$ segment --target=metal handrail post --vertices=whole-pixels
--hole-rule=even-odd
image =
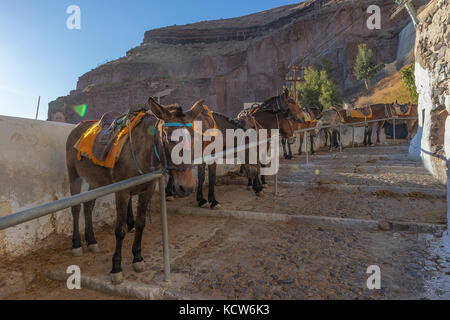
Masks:
[[[394,145],[396,142],[396,129],[395,120],[395,116],[393,119],[393,135]]]
[[[306,158],[306,164],[310,163],[309,162],[308,150],[307,146],[308,138],[308,132],[305,132],[304,135],[305,150]]]
[[[355,132],[355,128],[356,127],[352,126],[352,148],[354,148],[354,144]]]
[[[165,190],[165,183],[164,176],[160,176],[159,181],[160,206],[161,221],[162,231],[163,251],[164,267],[165,280],[166,282],[170,281],[170,256],[169,252],[168,231],[167,214]]]
[[[274,179],[274,195],[276,196],[278,193],[278,175],[276,172]]]

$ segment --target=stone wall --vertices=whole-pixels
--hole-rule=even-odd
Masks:
[[[448,116],[450,109],[450,9],[449,0],[435,0],[430,2],[428,6],[419,16],[420,23],[417,28],[417,33],[415,53],[416,60],[415,67],[415,76],[417,91],[419,95],[418,107],[419,121],[419,130],[410,147],[410,156],[415,157],[420,156],[423,160],[425,167],[444,184],[447,182],[447,161],[450,156],[449,121]]]

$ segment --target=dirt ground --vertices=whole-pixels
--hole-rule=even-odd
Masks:
[[[145,229],[143,239],[143,251],[146,267],[143,273],[135,273],[131,266],[133,233],[126,236],[123,247],[123,266],[126,282],[158,287],[164,285],[183,298],[268,299],[450,299],[450,241],[440,233],[424,234],[408,232],[374,231],[228,218],[169,215],[169,234],[172,276],[171,284],[163,284],[163,264],[158,201],[154,201],[153,221]],[[445,190],[418,163],[407,159],[405,146],[382,146],[369,148],[346,149],[342,154],[318,153],[307,166],[303,157],[282,161],[279,176],[279,195],[273,196],[273,179],[270,178],[263,197],[258,197],[246,188],[246,180],[236,175],[219,179],[215,195],[225,209],[297,215],[313,215],[346,218],[381,219],[442,224],[446,222],[446,202],[445,197],[427,194],[426,189]],[[85,249],[82,257],[72,257],[69,237],[54,235],[45,240],[41,249],[25,257],[7,261],[0,261],[1,274],[18,278],[14,285],[23,287],[21,291],[8,295],[7,299],[116,299],[121,297],[84,288],[80,290],[67,290],[66,283],[50,280],[43,274],[47,270],[65,271],[69,265],[79,265],[83,275],[105,277],[110,269],[115,242],[112,226],[95,231],[100,248],[100,253],[91,253]],[[367,290],[367,267],[371,265],[378,265],[381,271],[381,290]],[[335,189],[336,185],[361,185],[380,186],[380,191],[364,192]],[[196,207],[195,194],[187,198],[168,202],[168,208]],[[415,189],[420,188],[425,192],[391,192],[393,186]],[[12,281],[0,277],[0,288],[11,285]]]

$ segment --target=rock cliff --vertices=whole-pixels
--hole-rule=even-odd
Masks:
[[[335,80],[343,92],[359,86],[352,72],[358,44],[363,42],[373,49],[379,62],[389,64],[396,60],[400,32],[410,21],[405,11],[391,21],[390,16],[393,0],[309,0],[298,4],[285,6],[238,18],[201,22],[183,26],[173,26],[147,31],[141,45],[128,51],[126,56],[102,65],[80,77],[76,88],[67,96],[59,98],[49,104],[48,119],[64,118],[66,122],[76,123],[81,119],[73,109],[75,105],[87,104],[86,119],[96,119],[104,112],[110,110],[126,111],[129,106],[146,102],[148,96],[164,93],[163,103],[177,102],[187,106],[199,98],[206,98],[206,104],[215,110],[231,116],[237,114],[245,102],[261,101],[280,92],[290,65],[309,65],[326,56],[335,66]],[[378,4],[381,9],[381,30],[369,30],[365,24],[369,16],[367,9],[370,4]]]

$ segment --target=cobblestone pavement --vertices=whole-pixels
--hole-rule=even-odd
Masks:
[[[287,223],[235,219],[169,215],[169,235],[173,281],[167,286],[170,290],[185,298],[267,299],[450,299],[450,239],[444,234],[421,234],[409,232],[369,231],[341,228],[333,228]],[[217,188],[217,198],[225,208],[293,214],[321,215],[353,218],[406,220],[433,223],[445,223],[445,199],[424,194],[396,194],[387,192],[373,193],[328,190],[326,184],[312,181],[319,175],[307,175],[290,170],[299,160],[291,162],[284,161],[279,180],[295,182],[288,186],[280,186],[280,194],[274,198],[270,193],[272,185],[267,186],[265,197],[257,197],[245,188],[243,179],[238,177],[224,178]],[[70,252],[70,238],[59,235],[49,237],[41,249],[29,256],[0,263],[2,274],[20,271],[24,278],[29,277],[23,290],[8,297],[12,299],[27,298],[117,298],[112,295],[86,289],[79,293],[69,292],[64,283],[48,281],[42,274],[49,269],[64,272],[69,264],[79,265],[83,274],[105,278],[109,270],[115,242],[112,226],[95,231],[101,251],[96,254],[85,252],[82,257],[73,257]],[[143,273],[135,273],[131,266],[131,247],[133,234],[126,235],[123,247],[125,283],[155,286],[163,285],[161,237],[157,200],[152,224],[144,230],[143,251],[146,267]],[[343,183],[356,183],[348,168],[360,163],[366,175],[378,185],[387,178],[395,187],[399,181],[428,188],[442,188],[419,167],[416,174],[401,169],[383,172],[383,166],[366,168],[375,164],[364,160],[348,157],[345,163],[338,159],[320,161],[313,158],[313,164],[324,164],[318,170],[323,172],[336,170],[340,174],[331,176]],[[381,271],[381,290],[368,290],[366,283],[369,276],[366,272],[369,265],[378,265]],[[176,199],[169,207],[195,206],[195,196],[185,199]],[[367,148],[369,155],[386,153],[389,148]],[[399,160],[381,160],[385,168],[395,166]],[[308,182],[313,186],[296,186],[295,181]],[[392,147],[393,152],[404,152],[405,147]],[[0,290],[3,283],[0,275]],[[411,167],[418,164],[410,162]]]

